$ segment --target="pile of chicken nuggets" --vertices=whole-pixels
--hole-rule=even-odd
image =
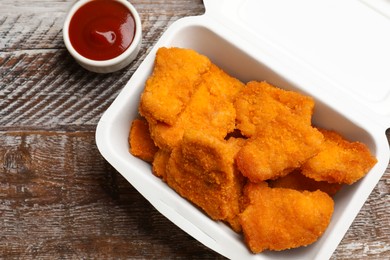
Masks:
[[[314,127],[311,120],[315,104],[312,98],[296,92],[283,90],[264,81],[252,81],[245,84],[226,73],[207,58],[193,50],[173,47],[163,47],[157,50],[153,72],[146,82],[139,104],[139,117],[132,122],[129,137],[130,153],[152,164],[153,173],[164,181],[179,194],[199,207],[212,219],[225,222],[235,231],[243,234],[246,243],[253,254],[268,250],[283,250],[308,245],[314,242],[323,234],[330,222],[334,208],[333,197],[343,185],[350,185],[366,175],[377,161],[364,144],[347,140],[335,131]]]

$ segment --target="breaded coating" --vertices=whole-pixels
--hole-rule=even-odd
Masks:
[[[247,177],[253,182],[260,182],[266,180],[279,178],[286,175],[295,169],[300,167],[306,160],[317,154],[321,147],[323,140],[323,136],[318,130],[303,122],[298,120],[292,116],[284,117],[279,116],[278,119],[270,122],[260,131],[253,137],[250,138],[238,153],[236,159],[238,168],[243,175]]]
[[[171,153],[168,151],[161,149],[160,149],[156,152],[152,165],[152,171],[154,175],[161,178],[165,181],[166,181],[166,167],[168,163],[170,156]]]
[[[240,142],[232,140],[226,141],[215,138],[204,134],[198,131],[189,131],[184,134],[181,144],[173,150],[167,166],[167,183],[181,195],[191,201],[202,209],[214,220],[220,220],[229,223],[233,230],[238,231],[241,229],[238,219],[238,214],[240,210],[240,200],[243,184],[243,177],[239,174],[234,166],[234,157],[240,146]]]
[[[256,184],[252,183],[248,183],[244,189],[245,200],[247,207],[240,215],[240,221],[246,242],[252,252],[257,253],[267,250],[273,250],[277,251],[299,247],[308,245],[316,241],[323,234],[330,222],[334,209],[334,202],[330,196],[321,191],[310,192],[306,191],[301,192],[295,190],[280,188],[270,188],[264,183]]]
[[[175,122],[179,114],[183,111],[197,87],[202,74],[208,71],[211,64],[210,60],[206,57],[192,50],[177,48],[168,48],[162,47],[157,51],[153,73],[147,80],[144,91],[141,96],[139,111],[141,115],[145,117],[148,121],[159,121],[170,125]]]
[[[330,183],[323,181],[316,181],[301,174],[300,169],[294,171],[283,177],[279,178],[275,180],[269,181],[269,186],[273,188],[286,188],[304,191],[302,190],[313,191],[320,190],[328,194],[328,195],[333,196],[342,188],[342,184],[334,183]]]
[[[236,114],[232,102],[236,95],[245,85],[238,80],[228,75],[216,66],[212,64],[209,71],[203,74],[198,87],[194,93],[183,111],[174,123],[170,125],[159,122],[154,123],[150,121],[150,128],[151,134],[156,144],[161,148],[165,150],[172,150],[180,141],[184,132],[188,129],[200,130],[205,134],[213,136],[222,139],[230,132],[234,131]]]
[[[320,129],[325,139],[322,152],[320,152],[314,157],[308,160],[302,167],[302,173],[306,176],[314,179],[318,181],[326,181],[332,183],[339,183],[352,184],[365,176],[376,163],[377,159],[371,155],[370,151],[367,146],[359,142],[351,142],[345,139],[339,134],[334,131]]]
[[[144,119],[136,119],[132,121],[132,122],[128,139],[129,145],[130,146],[129,150],[131,154],[137,157],[148,162],[152,162],[154,156],[158,149],[150,135],[148,124]]]
[[[309,126],[311,123],[311,119],[314,107],[314,100],[310,97],[301,94],[296,92],[283,90],[273,86],[266,82],[250,81],[246,86],[239,94],[234,104],[237,112],[237,128],[240,129],[243,134],[248,137],[255,135],[258,130],[257,128],[262,128],[277,117],[281,115],[287,116],[293,113],[300,120],[307,123]]]
[[[211,219],[227,223],[234,231],[243,233],[247,245],[254,254],[267,250],[283,250],[308,245],[316,241],[329,225],[334,209],[334,202],[332,198],[344,184],[352,184],[365,175],[377,162],[365,145],[358,142],[349,142],[336,132],[315,128],[311,122],[315,103],[311,97],[292,91],[283,90],[264,81],[251,81],[246,84],[229,75],[203,55],[189,49],[163,47],[158,49],[152,73],[145,83],[145,87],[140,99],[139,112],[142,118],[132,122],[128,140],[130,153],[152,164],[152,173],[164,181],[181,196],[204,211]]]

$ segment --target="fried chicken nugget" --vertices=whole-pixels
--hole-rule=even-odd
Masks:
[[[237,112],[237,127],[245,136],[249,137],[253,136],[257,132],[257,128],[266,126],[271,121],[281,115],[286,115],[293,114],[299,117],[299,120],[306,122],[309,126],[311,123],[311,119],[314,107],[314,100],[310,97],[301,94],[296,92],[283,90],[272,85],[264,81],[263,82],[251,81],[243,88],[234,104]]]
[[[145,119],[136,119],[132,121],[132,122],[128,139],[129,145],[130,146],[129,150],[131,154],[139,158],[148,162],[152,162],[155,154],[159,148],[154,144],[154,142],[151,138],[149,130],[148,124]]]
[[[159,149],[156,153],[154,157],[154,159],[152,163],[152,171],[154,175],[161,178],[165,181],[166,181],[166,166],[168,163],[170,156],[171,153],[169,151],[161,149]]]
[[[230,139],[229,141],[221,140],[211,136],[205,135],[199,131],[189,131],[184,134],[182,141],[179,146],[173,149],[172,153],[167,166],[167,183],[182,196],[186,198],[201,208],[214,220],[220,220],[229,223],[233,230],[238,232],[241,228],[239,224],[238,215],[240,208],[240,200],[244,179],[241,174],[239,174],[234,166],[234,156],[239,149],[241,144],[239,140]]]
[[[184,132],[188,129],[195,129],[203,131],[206,134],[222,139],[230,132],[234,131],[236,113],[233,105],[233,101],[238,92],[244,87],[244,84],[238,80],[230,76],[213,64],[207,72],[203,74],[198,87],[187,104],[182,113],[178,116],[177,120],[170,125],[159,122],[154,123],[150,121],[150,129],[152,137],[157,145],[164,150],[172,150],[180,141]]]
[[[250,249],[254,253],[259,253],[265,250],[273,250],[277,251],[299,247],[308,245],[316,241],[323,234],[330,222],[334,209],[334,202],[330,196],[321,191],[310,192],[306,191],[301,192],[295,190],[280,188],[270,188],[264,183],[255,184],[249,182],[244,189],[244,193],[246,208],[239,216],[245,240]]]
[[[139,110],[141,115],[145,117],[148,121],[160,121],[169,124],[173,124],[178,116],[184,109],[189,101],[197,86],[202,74],[208,71],[211,64],[210,60],[206,57],[192,50],[179,48],[169,48],[163,47],[157,50],[153,72],[146,82],[145,88],[141,96]]]
[[[330,183],[323,181],[316,181],[313,179],[307,177],[302,174],[301,173],[300,169],[297,169],[285,176],[275,180],[269,181],[269,186],[273,188],[286,188],[304,191],[302,190],[313,191],[320,190],[326,193],[331,196],[333,196],[341,189],[342,185],[337,183]]]
[[[293,115],[285,117],[280,116],[275,120],[270,122],[260,131],[254,136],[250,138],[238,153],[236,158],[237,166],[241,173],[253,182],[260,182],[266,180],[279,178],[286,175],[295,169],[300,167],[305,161],[318,153],[321,148],[323,137],[319,131],[306,123],[296,119]]]
[[[366,175],[372,167],[376,164],[377,160],[376,158],[372,156],[367,146],[359,142],[351,142],[347,140],[335,131],[320,129],[325,138],[324,145],[324,149],[315,156],[307,161],[302,167],[302,173],[306,176],[314,179],[318,181],[326,181],[332,183],[339,183],[352,184]]]

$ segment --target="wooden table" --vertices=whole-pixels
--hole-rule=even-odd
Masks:
[[[222,257],[200,244],[169,221],[158,212],[102,158],[95,144],[95,128],[102,114],[114,99],[163,32],[171,23],[182,17],[203,14],[204,8],[201,0],[132,0],[141,15],[143,26],[143,44],[137,60],[120,72],[104,75],[91,73],[81,68],[67,52],[62,41],[62,24],[67,10],[71,4],[72,0],[1,0],[0,5],[0,259],[34,258],[45,259],[159,258],[195,259],[206,258],[216,259]],[[334,254],[332,259],[390,259],[390,216],[389,207],[390,171],[389,168],[374,190]]]

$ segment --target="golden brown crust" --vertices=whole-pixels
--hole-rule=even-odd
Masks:
[[[167,166],[167,183],[181,195],[194,203],[204,210],[211,218],[228,222],[234,230],[239,231],[240,227],[238,221],[239,205],[243,180],[242,176],[237,172],[234,166],[234,157],[239,147],[238,143],[223,141],[210,136],[206,136],[202,132],[188,131],[184,136],[180,145],[173,150]]]
[[[168,163],[170,156],[170,151],[162,150],[164,149],[159,149],[156,153],[154,157],[154,159],[152,163],[152,171],[154,175],[161,178],[165,181],[166,181],[166,167]]]
[[[307,177],[302,174],[301,173],[300,169],[294,171],[283,177],[279,178],[275,180],[269,181],[269,186],[273,188],[286,188],[303,191],[305,190],[309,191],[313,191],[320,190],[326,193],[331,196],[333,196],[341,189],[342,185],[337,183],[330,183],[323,181],[316,181],[313,179]]]
[[[230,132],[234,131],[236,114],[232,102],[232,100],[243,85],[241,82],[229,76],[215,66],[211,64],[210,71],[203,74],[198,87],[187,104],[183,111],[171,125],[159,122],[149,122],[152,136],[157,145],[161,148],[167,150],[172,150],[180,141],[184,133],[188,129],[197,129],[202,131],[206,134],[222,139]]]
[[[144,160],[148,162],[152,162],[154,155],[158,149],[155,145],[153,140],[151,139],[149,131],[148,124],[144,119],[134,119],[131,125],[129,137],[128,141],[130,146],[129,150],[131,154]]]
[[[317,240],[323,234],[330,222],[334,207],[334,201],[325,193],[320,191],[310,192],[307,191],[301,192],[295,190],[279,188],[270,188],[264,183],[257,184],[249,183],[244,190],[244,194],[247,198],[247,206],[243,213],[240,214],[240,221],[245,239],[250,249],[254,253],[258,253],[268,249],[277,251],[309,245]]]
[[[202,74],[208,70],[211,64],[210,60],[206,57],[197,53],[193,50],[178,48],[167,48],[163,47],[158,50],[156,56],[155,63],[152,76],[147,81],[144,91],[141,96],[141,100],[139,110],[141,114],[149,121],[160,121],[169,124],[173,124],[176,119],[186,106],[197,87],[198,82]]]
[[[252,81],[247,83],[245,88],[242,89],[234,103],[237,112],[237,127],[245,136],[249,137],[253,136],[262,128],[279,116],[287,116],[294,115],[297,119],[311,125],[311,118],[314,107],[314,103],[313,99],[309,97],[296,92],[283,90],[273,86],[265,81],[262,82]]]
[[[366,175],[372,167],[376,164],[377,160],[371,154],[367,146],[359,142],[351,142],[345,139],[339,134],[334,131],[332,131],[321,129],[320,131],[324,134],[325,140],[322,151],[320,152],[314,157],[308,160],[302,167],[302,173],[306,176],[314,179],[318,181],[326,181],[332,183],[340,183],[351,184],[357,181]]]
[[[193,203],[215,220],[226,222],[237,232],[243,231],[245,239],[251,251],[257,253],[266,250],[282,250],[311,244],[321,236],[329,223],[333,212],[333,201],[328,194],[333,195],[341,188],[340,182],[352,183],[366,173],[377,161],[363,144],[347,142],[336,133],[314,128],[311,124],[314,103],[313,99],[295,92],[282,90],[264,82],[250,82],[245,85],[227,74],[203,56],[191,50],[175,48],[160,48],[157,53],[153,74],[148,80],[141,98],[139,110],[149,123],[143,123],[144,130],[133,126],[128,140],[139,143],[133,145],[141,159],[152,161],[153,174],[161,178],[179,194]],[[337,173],[350,169],[355,172],[344,175],[342,181]],[[159,147],[159,151],[153,151],[145,155],[145,151],[158,148],[149,145],[154,142]],[[324,146],[324,134],[327,138]],[[141,124],[135,120],[134,125]]]
[[[279,178],[286,175],[295,169],[300,167],[305,161],[316,154],[320,149],[323,140],[323,136],[319,131],[303,122],[298,120],[295,117],[289,116],[285,118],[280,117],[276,120],[269,122],[267,126],[256,134],[256,136],[250,138],[238,153],[236,159],[238,168],[243,175],[247,177],[253,182],[260,182],[266,180]]]

